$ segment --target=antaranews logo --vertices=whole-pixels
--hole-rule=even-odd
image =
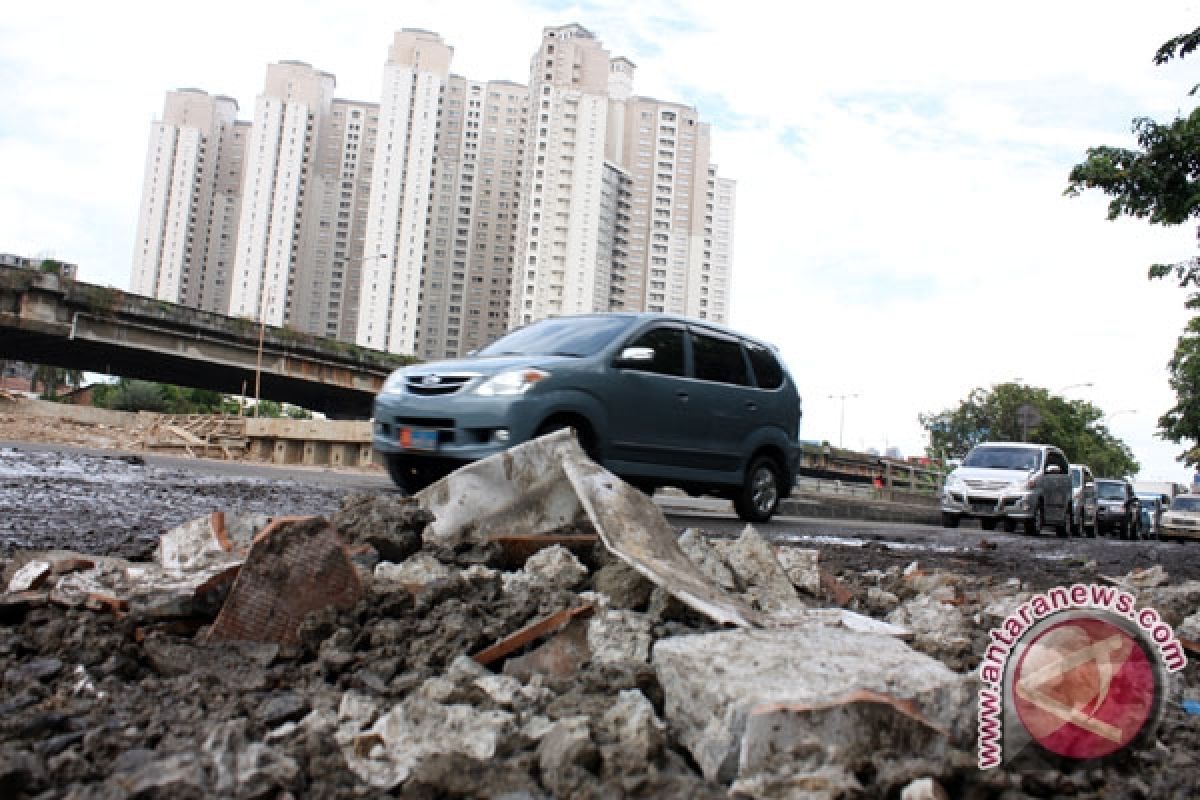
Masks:
[[[989,633],[989,643],[979,670],[980,678],[978,761],[981,769],[992,769],[1032,744],[1057,757],[1085,760],[1111,755],[1133,743],[1162,713],[1165,673],[1183,670],[1187,659],[1173,631],[1153,608],[1137,608],[1135,595],[1109,586],[1076,584],[1069,587],[1056,587],[1032,597]]]

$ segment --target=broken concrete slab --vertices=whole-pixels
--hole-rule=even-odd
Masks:
[[[216,511],[209,515],[191,520],[167,532],[160,537],[155,553],[155,560],[166,572],[177,574],[191,573],[242,560],[249,549],[255,535],[269,524],[271,518],[264,514],[245,514],[229,515]]]
[[[774,726],[760,719],[750,724],[757,708],[770,707],[789,718],[777,750],[803,738],[818,745],[806,769],[837,763],[837,750],[855,746],[852,739],[868,729],[880,735],[879,745],[890,745],[887,733],[895,722],[896,708],[876,703],[849,703],[838,707],[845,718],[846,739],[826,739],[821,731],[828,720],[814,714],[779,710],[797,707],[823,708],[862,689],[908,703],[929,725],[927,734],[906,726],[894,743],[936,755],[946,746],[946,739],[969,734],[973,686],[968,679],[891,637],[821,627],[802,630],[741,630],[663,639],[655,644],[651,659],[665,694],[666,718],[708,778],[728,783],[739,777],[746,778],[772,748]]]
[[[601,539],[609,550],[657,584],[665,588],[688,605],[718,622],[747,627],[764,623],[764,616],[711,581],[681,550],[674,533],[662,513],[650,498],[585,457],[576,443],[572,448],[565,448],[563,468]]]
[[[666,725],[656,714],[653,706],[641,691],[633,689],[619,691],[616,703],[601,717],[600,725],[614,741],[618,742],[623,753],[632,763],[644,763],[655,759],[666,743]]]
[[[319,517],[278,518],[257,536],[220,612],[208,633],[208,641],[252,641],[299,644],[298,628],[308,613],[329,607],[348,610],[362,598],[363,590],[356,571],[334,529],[327,520]]]
[[[491,535],[518,532],[536,534],[576,527],[580,517],[581,505],[574,489],[564,479],[560,464],[569,457],[585,457],[570,429],[543,436],[463,467],[414,495],[419,505],[433,514],[434,518],[424,532],[432,540],[447,542],[465,539],[483,542]]]

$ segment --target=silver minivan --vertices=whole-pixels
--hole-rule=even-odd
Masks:
[[[671,315],[647,313],[604,313],[551,318],[517,329],[468,358],[409,366],[391,374],[374,403],[373,447],[382,455],[394,483],[413,493],[462,465],[555,430],[571,427],[592,459],[648,493],[669,484],[694,494],[714,494],[732,499],[740,517],[753,522],[768,520],[793,486],[798,462],[801,401],[795,386],[773,347],[720,326]]]
[[[978,518],[982,529],[991,530],[1001,521],[1006,531],[1014,531],[1019,521],[1027,534],[1038,534],[1048,521],[1062,537],[1076,527],[1073,513],[1072,490],[1068,461],[1062,450],[1050,445],[1010,442],[990,442],[976,445],[946,479],[941,498],[942,523],[947,527],[957,527],[962,518]]]

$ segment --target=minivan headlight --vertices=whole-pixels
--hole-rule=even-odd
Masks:
[[[508,396],[522,394],[539,382],[549,377],[549,373],[543,370],[532,368],[523,368],[500,373],[486,380],[475,389],[475,393],[484,396]]]
[[[404,390],[405,376],[403,370],[396,370],[391,373],[385,381],[381,390],[384,393],[400,393]]]

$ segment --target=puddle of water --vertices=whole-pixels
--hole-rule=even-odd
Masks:
[[[925,543],[905,542],[889,540],[867,540],[850,537],[844,537],[825,535],[795,534],[779,535],[771,538],[784,543],[808,543],[825,544],[854,547],[863,547],[871,543],[881,544],[892,550],[909,551],[921,551],[945,553],[954,553],[968,549],[954,546]]]

